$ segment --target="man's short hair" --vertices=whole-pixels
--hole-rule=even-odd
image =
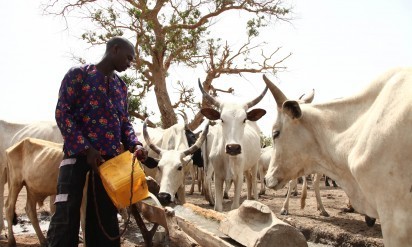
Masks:
[[[112,48],[113,46],[118,45],[122,47],[126,47],[128,46],[134,48],[134,46],[130,41],[123,37],[119,36],[114,36],[116,37],[112,37],[107,43],[106,46],[106,50],[108,50]]]

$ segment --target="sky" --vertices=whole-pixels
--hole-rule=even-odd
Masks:
[[[315,102],[324,102],[335,98],[348,96],[360,90],[380,74],[393,67],[412,65],[412,0],[395,0],[391,1],[377,0],[293,0],[293,20],[289,23],[278,23],[263,30],[258,38],[268,43],[266,53],[280,46],[279,58],[287,54],[293,53],[282,65],[288,68],[275,76],[268,73],[267,76],[282,89],[289,98],[295,98],[315,88]],[[76,38],[73,31],[64,30],[64,22],[60,19],[42,15],[39,1],[12,1],[0,0],[0,9],[2,38],[0,38],[0,119],[12,122],[28,122],[40,120],[54,120],[54,111],[61,80],[70,67],[76,65],[71,58],[71,53],[85,54],[91,62],[97,62],[105,47],[90,48]],[[235,88],[233,99],[248,101],[260,94],[264,87],[261,74],[241,76],[234,76],[223,78],[226,86]],[[240,41],[237,34],[244,31],[244,26],[237,25],[242,16],[235,16],[235,20],[217,19],[215,34],[227,40],[234,48]],[[267,110],[267,114],[258,122],[264,135],[270,135],[271,125],[275,119],[275,104],[272,95],[268,94],[257,106]],[[174,69],[170,71],[173,77],[196,82],[200,75],[195,71]],[[153,99],[153,95],[148,97],[149,102]],[[155,112],[159,110],[148,108]]]

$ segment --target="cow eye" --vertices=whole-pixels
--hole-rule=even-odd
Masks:
[[[177,170],[180,171],[181,171],[183,167],[181,166],[179,166]]]
[[[243,123],[245,123],[247,119],[245,118],[243,121]]]
[[[224,123],[223,119],[220,119],[222,124],[223,123]]]
[[[272,138],[275,139],[280,135],[280,131],[274,131],[272,134]]]

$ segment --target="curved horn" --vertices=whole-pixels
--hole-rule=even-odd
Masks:
[[[311,103],[313,101],[314,97],[315,90],[313,89],[311,90],[313,91],[309,94],[308,95],[304,94],[299,97],[299,100],[301,100],[305,103]]]
[[[220,102],[213,97],[208,94],[203,88],[201,84],[200,79],[198,79],[198,85],[204,97],[213,105],[219,108],[220,106]]]
[[[183,118],[185,126],[185,130],[190,130],[189,127],[187,115],[184,111],[180,110],[179,109],[180,113],[177,113]]]
[[[159,155],[160,155],[162,151],[159,147],[152,143],[151,142],[147,129],[147,124],[148,118],[146,118],[143,124],[143,135],[145,140],[147,144],[153,151]]]
[[[209,126],[209,121],[207,121],[207,122],[202,132],[202,133],[193,145],[187,149],[183,152],[183,157],[190,155],[197,151],[201,146],[206,138],[207,134],[208,134]]]
[[[277,104],[278,108],[281,108],[283,103],[287,100],[287,98],[280,89],[273,84],[265,75],[263,75],[263,79],[267,86],[271,92],[273,96],[274,97]]]
[[[266,86],[263,92],[257,97],[253,100],[247,103],[247,107],[250,108],[254,106],[262,100],[266,93],[268,89],[268,86]]]

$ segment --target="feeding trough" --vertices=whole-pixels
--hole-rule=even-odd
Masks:
[[[238,209],[230,211],[226,213],[220,213],[209,209],[205,209],[189,203],[172,207],[167,207],[163,208],[156,205],[151,200],[144,200],[134,205],[135,212],[140,212],[145,219],[155,224],[155,226],[162,225],[166,230],[168,240],[176,246],[185,247],[201,246],[210,247],[239,247],[243,246],[250,247],[280,246],[285,247],[292,246],[297,247],[304,246],[308,246],[305,238],[301,232],[292,226],[278,219],[272,211],[265,205],[257,201],[245,200]],[[151,239],[145,240],[146,246],[152,246]],[[152,234],[154,234],[152,227]]]

